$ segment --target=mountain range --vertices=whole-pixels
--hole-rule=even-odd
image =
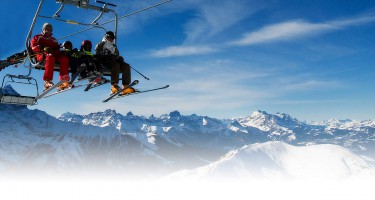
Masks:
[[[93,113],[86,115],[80,115],[72,113],[64,113],[57,118],[62,121],[94,126],[101,127],[109,127],[116,128],[119,132],[131,135],[138,140],[151,147],[156,145],[157,138],[161,138],[177,146],[188,145],[223,150],[229,150],[241,147],[248,144],[271,141],[282,141],[294,145],[331,144],[336,144],[350,149],[355,152],[374,155],[375,127],[375,121],[369,120],[364,121],[342,120],[332,119],[327,121],[306,123],[298,120],[287,114],[275,113],[277,114],[270,114],[264,111],[255,111],[250,116],[231,119],[217,119],[204,116],[198,116],[194,114],[186,116],[181,115],[180,112],[176,111],[156,117],[152,115],[148,117],[134,115],[130,112],[125,115],[120,114],[113,110],[104,110],[106,111]]]
[[[49,172],[61,171],[90,172],[104,171],[108,173],[124,173],[131,176],[141,174],[145,176],[163,176],[173,173],[181,174],[171,176],[179,176],[188,170],[190,175],[202,170],[208,172],[205,176],[211,176],[211,172],[226,174],[219,169],[225,168],[232,172],[239,168],[249,168],[244,173],[260,176],[267,177],[271,174],[290,177],[303,177],[294,170],[301,172],[302,168],[294,167],[290,164],[302,159],[301,163],[305,166],[314,166],[314,161],[323,165],[330,158],[314,159],[310,162],[303,162],[303,154],[315,158],[320,154],[330,155],[336,161],[330,165],[343,170],[337,171],[335,178],[346,174],[357,174],[361,171],[370,171],[374,168],[375,148],[375,121],[332,120],[309,123],[300,121],[287,114],[280,113],[270,114],[264,111],[256,111],[248,116],[229,119],[217,119],[206,116],[199,116],[195,114],[184,116],[178,110],[157,117],[153,115],[147,117],[134,115],[130,112],[124,115],[112,110],[108,110],[82,115],[67,112],[56,118],[36,109],[32,110],[24,106],[0,104],[0,171],[17,173],[18,170],[25,170]],[[265,173],[262,164],[273,166]],[[228,168],[228,160],[233,160]]]

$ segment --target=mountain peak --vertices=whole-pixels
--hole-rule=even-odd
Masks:
[[[116,110],[110,109],[108,109],[103,112],[105,115],[113,115],[117,114]]]
[[[267,112],[259,110],[255,111],[250,115],[253,116],[265,115],[269,115]]]
[[[20,94],[14,90],[12,86],[10,85],[5,85],[0,91],[0,98],[3,94],[5,95],[20,96]],[[22,105],[4,104],[0,104],[1,111],[2,110],[16,110],[27,109],[27,107],[26,105]]]
[[[172,118],[177,118],[181,117],[181,115],[179,111],[175,110],[175,111],[170,112],[169,116]]]
[[[4,94],[18,96],[20,96],[20,94],[14,90],[12,86],[10,85],[5,85],[0,92],[1,95],[1,93]]]

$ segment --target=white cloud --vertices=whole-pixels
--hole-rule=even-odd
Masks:
[[[288,21],[290,22],[285,22],[277,24],[267,26],[257,31],[246,34],[243,38],[237,41],[233,42],[233,44],[238,45],[250,45],[254,44],[270,42],[294,39],[312,35],[323,31],[327,31],[335,28],[337,28],[329,24],[314,24],[302,21]]]
[[[375,16],[366,16],[352,19],[341,20],[331,21],[324,23],[312,23],[301,20],[290,21],[266,26],[256,31],[245,34],[243,38],[239,40],[230,43],[232,44],[241,46],[246,45],[251,45],[255,44],[281,41],[285,41],[307,37],[311,37],[313,35],[321,34],[327,32],[345,28],[352,26],[361,25],[366,23],[375,22]]]
[[[256,5],[252,0],[248,1],[238,0],[233,0],[229,1],[225,0],[219,0],[215,1],[206,1],[198,2],[195,6],[196,11],[197,9],[197,14],[185,25],[186,43],[192,43],[203,40],[207,38],[223,31],[227,29],[241,20],[258,10],[261,6]]]
[[[173,13],[185,12],[188,11],[192,13],[185,24],[183,24],[184,32],[186,36],[185,44],[197,43],[225,30],[262,8],[265,3],[252,0],[217,0],[213,1],[199,0],[181,0],[169,2],[161,6],[148,10],[143,14],[138,14],[134,17],[130,17],[125,20],[120,21],[119,26],[126,29],[128,33],[139,28],[148,21],[160,16]],[[123,13],[123,10],[130,10],[129,13],[145,8],[154,4],[149,2],[140,2],[128,2],[124,3],[118,2],[116,9],[119,13]]]
[[[104,110],[110,108],[116,109],[119,112],[124,113],[131,111],[136,114],[147,115],[155,114],[156,116],[170,112],[174,110],[178,110],[183,113],[189,113],[204,114],[209,111],[216,112],[220,111],[219,115],[223,117],[225,113],[230,113],[232,109],[243,107],[245,105],[260,101],[260,100],[275,95],[256,87],[256,85],[248,84],[242,85],[243,82],[262,79],[270,74],[260,69],[245,70],[236,61],[220,60],[210,61],[185,62],[168,66],[168,70],[161,71],[157,66],[150,72],[154,77],[151,82],[141,81],[137,89],[145,89],[166,84],[170,85],[169,89],[141,94],[120,99],[104,104],[98,104],[98,98],[90,102],[86,100],[84,104],[80,105],[80,112],[88,112],[94,110]],[[102,92],[97,91],[99,96],[102,95],[99,99],[104,99],[108,94],[109,89],[108,87]]]
[[[330,81],[312,80],[307,80],[303,81],[285,84],[284,87],[287,90],[306,90],[317,89],[334,88],[339,87],[340,85],[338,82],[334,81]]]
[[[206,54],[211,53],[217,51],[216,49],[206,46],[173,46],[163,49],[154,51],[150,54],[154,57],[169,57],[180,56],[195,55]]]

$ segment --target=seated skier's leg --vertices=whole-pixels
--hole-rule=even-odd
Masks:
[[[123,88],[127,87],[122,93],[122,95],[125,95],[130,93],[134,93],[135,91],[136,90],[132,87],[129,87],[128,86],[131,82],[131,72],[130,65],[128,63],[124,62],[119,62],[120,70],[122,74],[122,86]]]

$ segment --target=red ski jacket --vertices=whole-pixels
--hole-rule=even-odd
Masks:
[[[31,47],[33,51],[33,52],[38,53],[44,49],[44,47],[49,47],[53,50],[53,54],[57,56],[60,52],[60,47],[58,41],[53,37],[48,37],[42,34],[38,34],[33,37],[31,41]]]

